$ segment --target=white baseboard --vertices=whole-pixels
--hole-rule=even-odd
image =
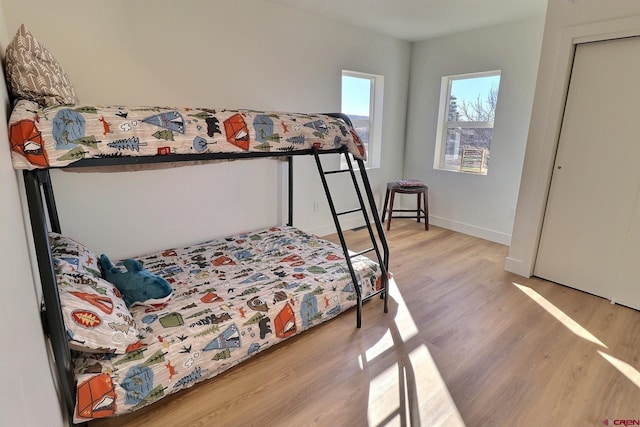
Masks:
[[[511,239],[511,234],[496,231],[444,218],[430,215],[430,224],[440,227],[488,240],[494,242],[506,245],[510,245]]]
[[[509,246],[511,239],[511,235],[506,233],[499,232],[492,230],[436,216],[430,216],[430,224],[477,237]],[[320,236],[323,236],[335,233],[336,232],[334,224],[328,223],[304,231]],[[360,218],[345,218],[341,219],[342,230],[347,230],[364,226],[364,221]]]
[[[525,277],[531,277],[532,273],[524,264],[521,260],[515,259],[508,256],[505,260],[505,270],[512,273]]]

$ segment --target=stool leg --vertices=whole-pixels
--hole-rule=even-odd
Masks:
[[[428,198],[428,191],[426,188],[423,195],[424,212],[425,218],[425,230],[429,231],[429,219]]]
[[[387,231],[391,230],[390,229],[391,222],[393,215],[393,208],[395,195],[395,191],[393,190],[391,190],[391,195],[389,207],[389,216],[387,224]]]
[[[419,224],[421,216],[421,199],[422,193],[417,193],[417,208],[416,212],[417,216],[417,221]]]
[[[389,198],[389,189],[387,188],[386,192],[383,206],[383,210],[382,214],[381,223],[384,223],[387,210],[387,205]]]

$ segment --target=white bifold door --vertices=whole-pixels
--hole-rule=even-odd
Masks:
[[[534,271],[536,276],[597,295],[636,309],[640,309],[640,37],[636,37],[577,45],[556,159]]]

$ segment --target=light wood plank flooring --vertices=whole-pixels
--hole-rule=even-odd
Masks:
[[[384,314],[379,298],[364,304],[362,329],[356,329],[354,310],[283,343],[209,381],[178,393],[132,414],[91,423],[90,427],[111,426],[396,426],[491,426],[602,425],[605,419],[640,419],[640,312],[612,304],[603,299],[538,279],[526,279],[503,271],[507,247],[433,226],[427,233],[423,225],[410,220],[395,220],[387,235],[391,249],[391,285],[389,314]],[[347,233],[354,247],[364,249],[366,230]]]

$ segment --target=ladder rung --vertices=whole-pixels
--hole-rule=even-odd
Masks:
[[[339,215],[344,215],[356,212],[360,212],[363,210],[360,208],[356,208],[358,209],[355,209],[347,211],[336,213],[336,215],[341,216]]]
[[[332,174],[343,173],[349,172],[348,168],[343,170],[338,170],[324,171],[323,173],[326,175]]]
[[[373,247],[359,252],[357,253],[351,254],[350,253],[349,258],[353,258],[358,256],[366,254],[366,253],[374,251],[374,249]]]
[[[382,288],[384,289],[377,290],[367,295],[362,297],[362,301],[363,303],[367,301],[375,296],[380,294],[386,291],[386,289]]]

